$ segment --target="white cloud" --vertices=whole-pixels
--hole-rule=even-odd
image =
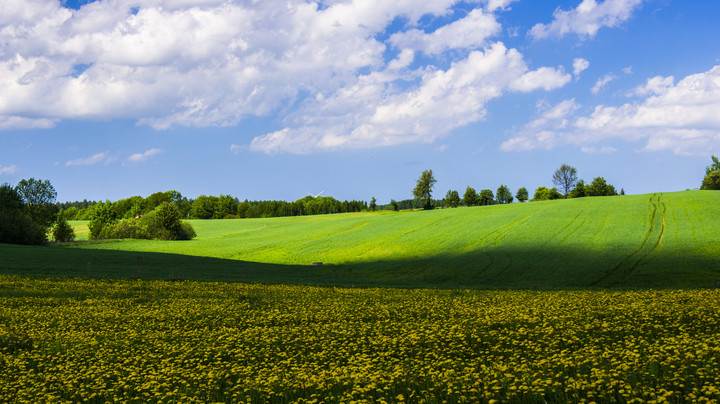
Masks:
[[[530,150],[538,148],[550,149],[556,146],[560,141],[558,132],[567,128],[569,124],[569,120],[574,112],[580,108],[573,98],[561,102],[554,106],[550,106],[543,102],[538,102],[539,117],[529,123],[510,139],[501,144],[500,149],[506,151],[519,151]]]
[[[635,9],[639,8],[643,0],[606,0],[599,3],[595,0],[583,0],[576,9],[566,10],[556,9],[553,14],[554,20],[548,24],[537,24],[530,30],[530,35],[537,39],[547,38],[551,36],[561,37],[567,34],[574,33],[584,38],[593,38],[601,27],[614,27],[629,19]]]
[[[520,53],[514,49],[507,49],[502,43],[496,43],[484,52],[474,50],[463,60],[454,63],[446,70],[429,71],[422,76],[418,86],[399,92],[387,82],[392,79],[386,74],[376,73],[360,77],[354,85],[340,89],[336,93],[310,104],[291,119],[299,124],[252,139],[250,150],[272,153],[280,151],[298,153],[308,153],[314,151],[394,145],[411,142],[430,142],[445,135],[454,129],[482,119],[486,113],[485,106],[488,101],[499,97],[506,91],[532,91],[540,89],[547,90],[563,86],[571,79],[562,69],[544,68],[529,70]]]
[[[67,161],[64,166],[82,166],[93,165],[102,162],[109,162],[110,158],[107,152],[101,152],[103,153],[98,153],[86,158],[81,158],[73,160]]]
[[[127,161],[131,163],[141,163],[147,161],[151,157],[156,155],[162,152],[162,149],[153,148],[141,153],[132,154],[132,155],[128,157]]]
[[[673,87],[674,83],[674,77],[672,76],[665,77],[659,76],[655,76],[655,77],[648,79],[645,85],[638,87],[632,91],[629,95],[647,96],[650,95],[661,95],[666,93]]]
[[[530,123],[521,131],[504,143],[501,148],[508,151],[526,150],[540,148],[550,149],[562,144],[570,144],[585,147],[584,152],[612,152],[607,146],[597,148],[596,144],[604,140],[616,138],[632,142],[645,142],[644,151],[654,151],[669,150],[677,154],[706,154],[708,150],[716,149],[720,139],[720,66],[716,66],[706,72],[690,75],[673,84],[672,77],[653,77],[635,93],[646,97],[636,102],[615,106],[598,105],[588,114],[574,114],[578,107],[562,109],[569,113],[561,114],[566,123],[559,126],[557,120],[537,120]]]
[[[586,59],[582,58],[575,58],[573,61],[573,75],[576,76],[576,80],[578,78],[579,74],[588,68],[590,64]]]
[[[3,175],[11,175],[17,172],[18,169],[16,165],[4,166],[0,166],[0,176]]]
[[[411,49],[430,54],[439,54],[448,49],[465,48],[471,49],[478,48],[490,37],[500,32],[501,27],[493,15],[485,12],[481,9],[474,9],[465,17],[445,26],[441,27],[429,34],[417,29],[393,34],[389,42],[398,48]]]
[[[592,94],[598,94],[608,83],[616,78],[617,77],[612,74],[607,74],[597,80],[595,84],[591,89]]]
[[[507,9],[514,0],[482,0],[466,16],[429,32],[416,30],[422,17],[445,17],[455,12],[457,0],[336,0],[320,5],[303,0],[268,0],[260,2],[233,2],[222,0],[109,0],[90,3],[77,10],[64,9],[57,0],[4,0],[0,26],[0,129],[51,127],[63,119],[129,119],[161,130],[175,126],[234,126],[249,116],[279,115],[285,129],[253,139],[250,150],[303,152],[433,141],[455,128],[484,118],[486,103],[510,91],[551,90],[565,85],[571,78],[561,67],[528,67],[518,51],[490,41],[503,30],[493,13]],[[398,18],[407,25],[384,42],[379,39]],[[443,57],[436,62],[417,57],[419,53]],[[395,60],[385,60],[388,50],[400,51]]]
[[[624,74],[632,74],[633,72],[632,70],[632,66],[628,66],[622,69],[622,70]]]

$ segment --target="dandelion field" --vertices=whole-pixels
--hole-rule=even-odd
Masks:
[[[406,289],[360,289],[181,281],[62,279],[35,279],[18,276],[0,276],[0,398],[10,402],[299,402],[594,402],[718,402],[720,395],[720,290],[579,291],[485,291]]]

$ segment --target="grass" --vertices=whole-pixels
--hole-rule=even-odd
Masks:
[[[283,218],[207,221],[191,221],[198,235],[195,240],[184,242],[173,241],[119,240],[100,242],[82,241],[59,248],[0,246],[0,253],[13,256],[3,265],[6,273],[71,276],[172,278],[308,284],[319,285],[478,288],[579,288],[720,287],[720,193],[709,191],[684,192],[565,200],[428,211],[345,214]],[[84,223],[74,223],[81,238],[87,235]],[[323,262],[324,266],[312,266],[312,262]]]

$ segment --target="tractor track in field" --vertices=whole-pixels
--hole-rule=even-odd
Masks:
[[[623,279],[631,273],[642,264],[645,259],[658,248],[664,236],[666,228],[666,218],[667,206],[661,199],[661,195],[653,194],[648,201],[651,206],[651,210],[648,230],[640,246],[600,278],[590,283],[590,286],[597,286],[612,276],[619,275],[619,279]],[[652,233],[656,233],[656,223],[658,214],[661,214],[659,234],[655,240]],[[621,269],[629,264],[627,269]],[[657,195],[657,201],[653,200]],[[617,279],[614,283],[618,283]]]

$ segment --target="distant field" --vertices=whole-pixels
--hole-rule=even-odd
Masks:
[[[671,193],[578,199],[427,211],[388,212],[261,219],[191,221],[198,234],[197,239],[187,242],[130,240],[74,244],[74,248],[181,254],[284,266],[307,266],[315,262],[326,263],[323,269],[308,270],[322,279],[323,271],[341,284],[438,285],[442,286],[547,288],[570,287],[609,287],[720,286],[720,193],[707,190]]]

